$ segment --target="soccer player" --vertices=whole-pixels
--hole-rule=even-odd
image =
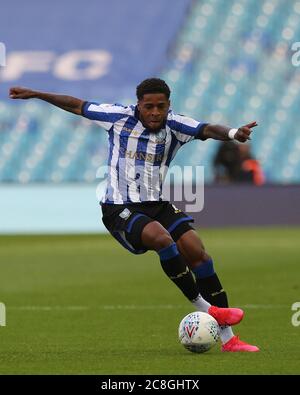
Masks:
[[[181,146],[195,139],[203,141],[209,138],[226,141],[232,139],[245,143],[249,138],[256,121],[235,130],[224,126],[200,122],[185,116],[175,114],[170,108],[170,90],[166,82],[158,78],[150,78],[141,82],[136,88],[137,105],[125,106],[117,104],[101,104],[85,101],[69,96],[34,91],[26,88],[14,87],[10,89],[10,99],[24,99],[35,98],[43,100],[72,113],[83,116],[95,121],[108,132],[109,147],[107,188],[105,197],[102,202],[103,222],[115,239],[131,252],[137,254],[145,253],[148,249],[156,251],[160,259],[162,269],[190,301],[198,311],[207,312],[217,320],[221,328],[222,351],[233,352],[256,352],[258,348],[241,341],[238,336],[234,335],[231,326],[240,323],[244,314],[241,309],[228,307],[227,296],[214,269],[213,261],[206,251],[202,242],[191,225],[194,219],[176,208],[162,197],[162,185],[168,166]]]

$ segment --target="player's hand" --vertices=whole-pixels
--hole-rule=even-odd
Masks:
[[[247,140],[251,140],[251,138],[250,136],[252,132],[252,128],[257,126],[257,122],[255,121],[251,123],[243,126],[239,128],[237,132],[234,137],[234,139],[238,140],[240,142],[246,142]]]
[[[12,99],[27,99],[32,98],[35,96],[35,92],[32,90],[27,88],[19,87],[11,87],[9,91],[9,97]]]

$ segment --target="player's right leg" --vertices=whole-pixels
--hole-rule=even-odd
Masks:
[[[152,221],[143,228],[140,237],[141,244],[145,248],[156,251],[159,256],[162,268],[165,273],[177,286],[190,301],[192,301],[200,296],[194,277],[179,252],[176,245],[169,232],[157,221]],[[206,310],[211,306],[201,298],[201,309]]]

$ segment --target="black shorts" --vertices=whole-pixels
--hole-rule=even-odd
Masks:
[[[189,223],[194,222],[193,218],[183,212],[167,201],[161,201],[159,202],[150,202],[126,204],[108,204],[102,203],[103,223],[116,240],[120,242],[120,244],[131,252],[137,254],[145,253],[148,249],[142,244],[141,235],[143,229],[149,222],[158,221],[170,234],[175,242],[187,231],[193,229]]]

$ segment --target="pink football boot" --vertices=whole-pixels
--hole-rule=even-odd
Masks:
[[[230,326],[238,324],[243,318],[244,314],[243,310],[242,310],[238,308],[220,308],[215,306],[211,306],[208,310],[208,314],[210,314],[217,321],[219,325],[228,325]]]
[[[225,352],[258,352],[259,350],[259,348],[255,346],[248,344],[244,342],[239,339],[239,336],[233,336],[228,342],[223,345],[222,346],[222,351]]]

